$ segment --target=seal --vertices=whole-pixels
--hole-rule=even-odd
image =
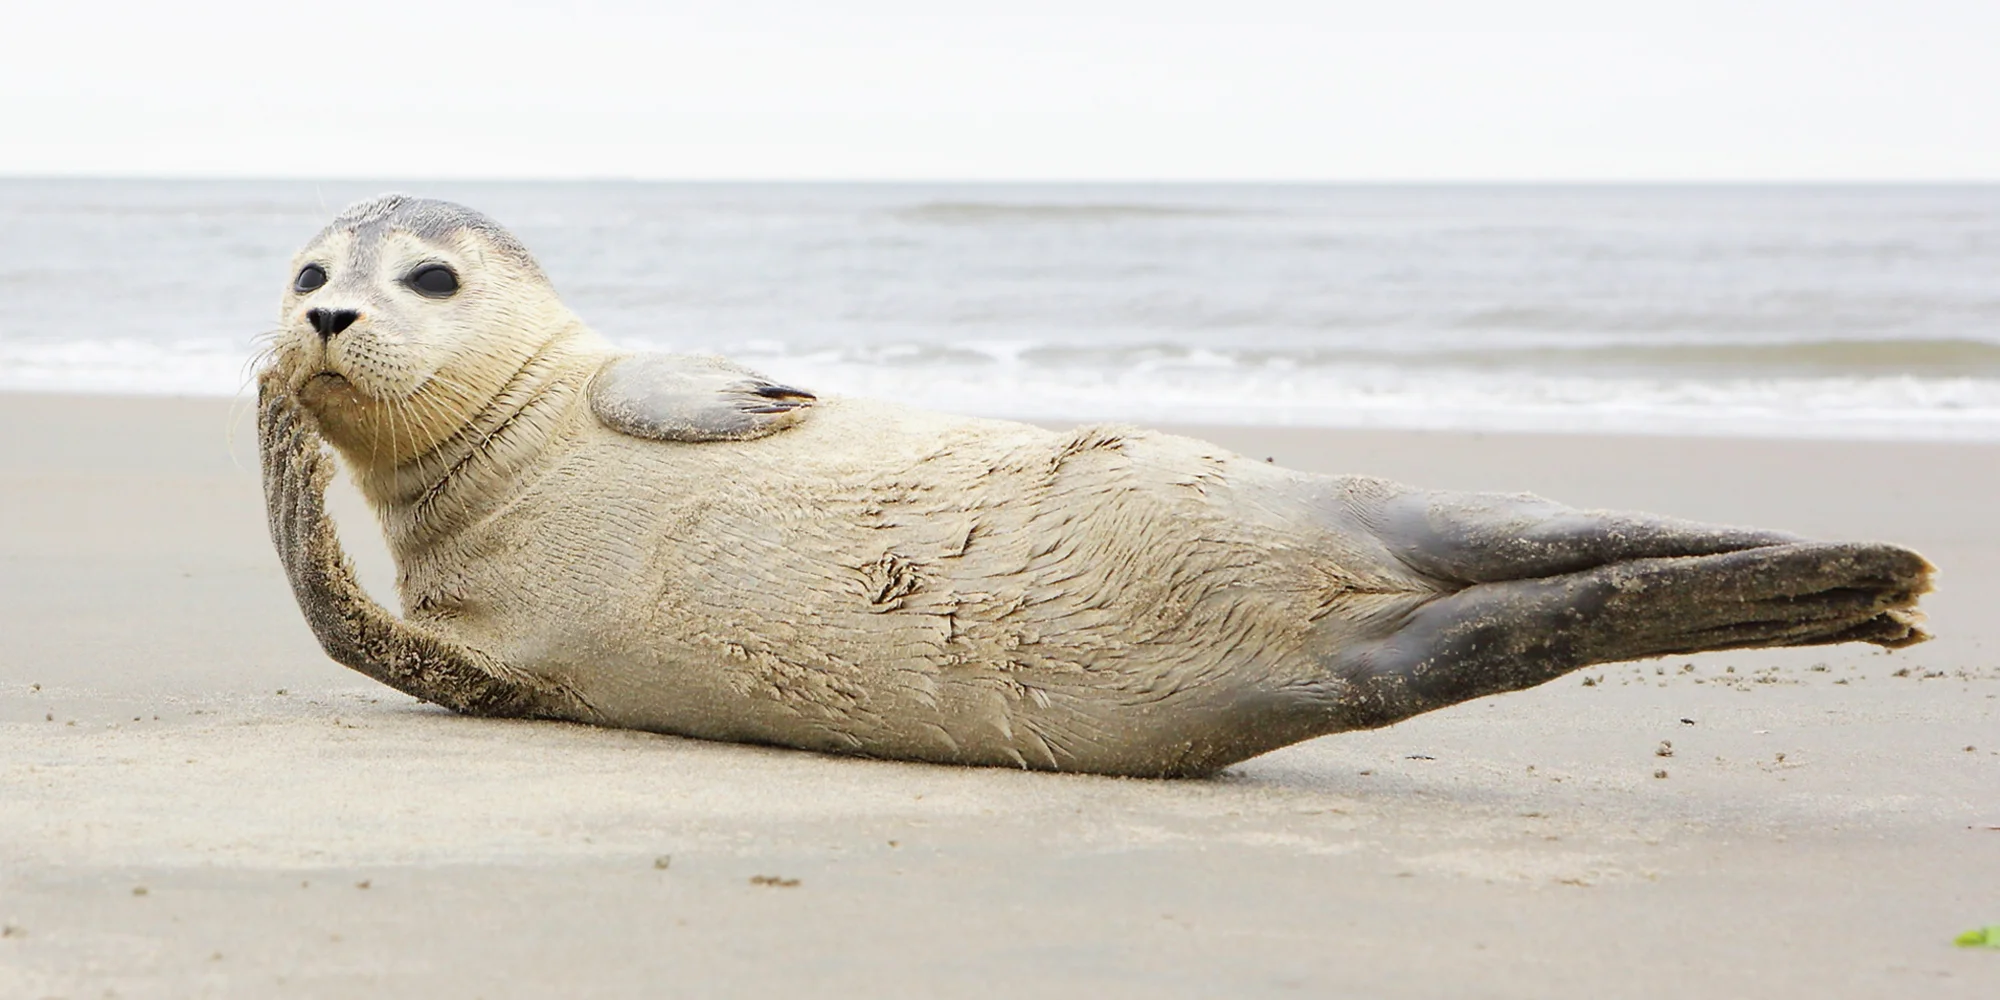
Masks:
[[[1142,776],[1195,776],[1312,736],[1383,725],[1473,698],[1532,687],[1589,664],[1710,650],[1860,641],[1894,648],[1923,640],[1917,603],[1933,571],[1919,554],[1889,544],[1812,542],[1788,534],[1562,506],[1533,496],[1429,492],[1373,477],[1301,474],[1188,438],[1107,424],[1062,432],[850,398],[819,398],[716,358],[617,352],[564,307],[528,250],[490,218],[448,203],[391,194],[348,207],[294,259],[277,337],[260,372],[260,439],[270,532],[306,620],[331,658],[416,697],[472,715],[545,718],[874,757]],[[322,503],[334,469],[329,442],[378,514],[397,564],[402,615],[385,610],[359,588]]]

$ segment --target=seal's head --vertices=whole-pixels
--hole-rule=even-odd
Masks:
[[[538,351],[580,325],[560,302],[537,262],[511,233],[479,212],[448,202],[390,193],[349,206],[293,258],[272,363],[335,444],[353,460],[396,461],[420,452],[463,425],[465,415],[485,406]]]

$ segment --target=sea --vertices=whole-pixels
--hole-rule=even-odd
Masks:
[[[1857,186],[522,183],[52,180],[0,180],[0,391],[229,396],[247,391],[254,339],[274,328],[290,255],[347,202],[390,189],[457,200],[499,219],[532,248],[566,302],[597,330],[630,349],[720,353],[818,393],[863,394],[949,411],[1032,420],[1932,440],[2000,440],[2000,186]]]

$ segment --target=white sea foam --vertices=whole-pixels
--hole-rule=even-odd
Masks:
[[[763,369],[825,390],[904,400],[919,406],[1025,419],[1388,428],[1967,440],[2000,440],[2000,380],[1899,375],[1821,378],[1745,377],[1717,380],[1486,372],[1370,366],[1335,370],[1217,365],[1205,357],[1190,365],[1125,369],[1041,368],[1016,363],[915,369],[851,364],[820,357],[751,357]]]
[[[1282,359],[1251,367],[1217,352],[1194,352],[1182,363],[1142,363],[1119,368],[1034,364],[1020,359],[1033,345],[982,345],[972,362],[908,361],[924,353],[917,345],[886,348],[859,360],[836,351],[787,353],[768,344],[733,352],[738,359],[771,375],[818,391],[893,399],[932,409],[1029,420],[1297,426],[1959,440],[2000,440],[2000,379],[1908,375],[1699,379],[1508,372],[1382,365],[1300,367]],[[124,340],[45,345],[0,345],[0,390],[227,397],[249,389],[246,348],[223,339],[159,345]],[[660,346],[632,341],[635,350]]]

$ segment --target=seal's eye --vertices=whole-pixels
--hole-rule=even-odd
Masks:
[[[442,298],[452,296],[460,287],[457,276],[449,267],[439,264],[429,264],[418,268],[404,280],[407,285],[421,294],[432,297]]]
[[[309,293],[323,286],[327,280],[326,272],[320,265],[310,264],[301,269],[295,280],[295,290],[300,293]]]

